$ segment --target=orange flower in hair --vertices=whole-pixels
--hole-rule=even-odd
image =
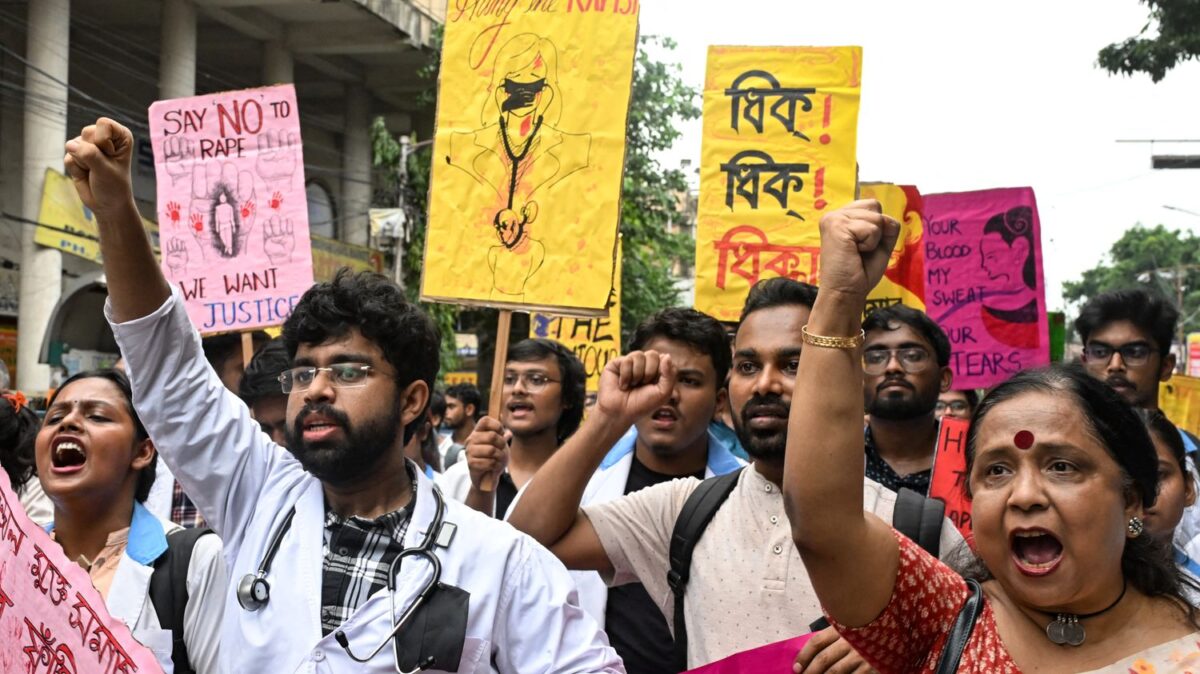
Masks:
[[[27,399],[23,393],[19,391],[13,391],[2,395],[12,405],[15,412],[20,412],[27,404]]]

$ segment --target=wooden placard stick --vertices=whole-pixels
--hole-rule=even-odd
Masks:
[[[508,310],[500,310],[498,319],[497,336],[490,391],[488,416],[499,421],[502,417],[502,402],[504,373],[506,365],[506,359],[510,338],[512,311]],[[495,478],[489,475],[483,478],[480,484],[480,490],[486,493],[493,492],[495,485]]]
[[[254,350],[252,332],[241,332],[243,363],[243,369],[248,368],[254,354]]]

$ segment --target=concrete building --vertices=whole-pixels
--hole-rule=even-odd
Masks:
[[[146,136],[148,106],[155,100],[294,81],[300,108],[311,231],[315,234],[362,246],[368,244],[368,211],[372,197],[370,125],[374,116],[383,116],[391,132],[430,137],[433,125],[432,106],[420,106],[419,97],[435,87],[420,71],[437,60],[432,39],[445,18],[445,0],[42,0],[0,3],[0,357],[17,367],[16,387],[36,393],[50,385],[50,368],[39,361],[46,328],[64,291],[96,277],[100,267],[93,261],[34,244],[47,169],[62,170],[63,142],[103,114],[128,124],[140,138],[135,161],[135,195],[145,217],[155,219],[154,162]]]

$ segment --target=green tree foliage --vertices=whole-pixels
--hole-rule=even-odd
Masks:
[[[1113,290],[1142,286],[1157,291],[1174,303],[1180,304],[1180,335],[1200,329],[1200,235],[1166,229],[1161,225],[1150,229],[1139,225],[1127,231],[1110,249],[1107,260],[1092,269],[1085,271],[1080,281],[1064,283],[1063,296],[1069,302],[1082,303],[1099,294]]]
[[[1200,0],[1142,0],[1150,9],[1150,17],[1138,35],[1104,47],[1099,53],[1099,64],[1111,73],[1122,73],[1128,75],[1140,72],[1149,74],[1154,83],[1163,79],[1168,71],[1182,62],[1200,57]]]
[[[694,255],[694,245],[686,235],[668,232],[668,223],[682,221],[681,194],[687,191],[686,176],[681,170],[663,168],[654,155],[670,148],[680,135],[679,121],[699,118],[698,92],[682,84],[679,65],[660,62],[651,56],[650,51],[672,51],[676,45],[668,38],[642,36],[637,54],[626,136],[627,145],[623,187],[620,231],[623,235],[622,324],[626,343],[636,324],[656,311],[676,304],[679,298],[670,273],[673,262],[679,258],[691,262]]]

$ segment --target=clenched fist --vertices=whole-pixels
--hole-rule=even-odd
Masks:
[[[134,145],[133,136],[128,128],[110,119],[101,117],[95,124],[85,127],[79,136],[67,142],[64,165],[84,205],[96,213],[103,215],[129,206],[133,200],[130,170]]]
[[[882,213],[879,201],[868,199],[853,202],[842,208],[825,214],[820,221],[821,246],[820,257],[820,284],[822,292],[837,292],[856,297],[865,297],[884,275],[892,251],[900,234],[900,222]]]

